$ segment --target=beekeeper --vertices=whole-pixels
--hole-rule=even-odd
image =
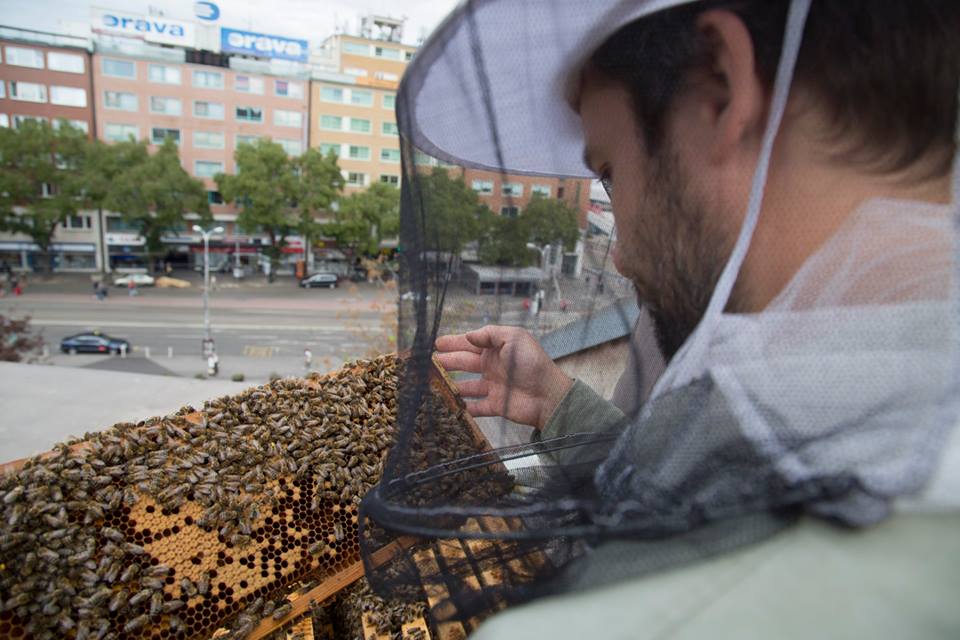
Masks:
[[[500,415],[537,428],[544,443],[571,433],[613,431],[619,436],[595,476],[606,526],[629,528],[655,488],[705,517],[726,508],[799,508],[805,516],[780,534],[742,546],[718,535],[710,553],[675,554],[691,538],[655,543],[627,539],[599,546],[581,562],[568,593],[509,610],[481,626],[476,637],[955,637],[960,631],[960,608],[955,606],[960,560],[960,442],[956,429],[960,396],[956,137],[960,67],[960,4],[947,0],[776,0],[516,2],[490,0],[461,6],[431,37],[408,72],[413,144],[436,157],[468,166],[541,174],[598,177],[610,193],[617,230],[615,265],[632,282],[650,314],[652,334],[668,365],[643,403],[641,386],[618,408],[568,376],[520,328],[492,326],[436,340],[440,361],[446,368],[483,374],[460,385],[473,415]],[[631,560],[652,555],[684,557],[655,571]],[[473,135],[460,126],[465,114],[486,114],[488,124]],[[477,78],[465,78],[456,56],[482,58]]]

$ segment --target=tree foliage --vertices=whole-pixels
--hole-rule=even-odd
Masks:
[[[104,206],[120,213],[124,220],[136,228],[145,241],[147,256],[155,256],[163,252],[162,236],[167,233],[175,233],[186,224],[185,213],[199,213],[201,224],[208,224],[211,219],[206,191],[202,182],[192,177],[185,171],[180,163],[178,146],[168,138],[153,155],[146,153],[146,142],[131,143],[142,147],[143,152],[129,146],[112,146],[113,161],[121,159],[137,160],[123,169],[113,181],[106,194]],[[150,259],[149,264],[153,266],[154,261]]]
[[[399,231],[400,192],[396,187],[383,183],[378,183],[361,192],[356,192],[341,200],[333,221],[324,226],[324,234],[337,239],[338,243],[343,246],[349,246],[359,253],[369,255],[376,253],[383,238],[394,237]]]
[[[85,133],[63,121],[56,128],[45,122],[25,121],[18,129],[0,128],[0,230],[28,235],[48,259],[44,262],[53,270],[51,247],[56,228],[77,212],[84,204],[89,139]]]
[[[540,257],[537,251],[529,248],[526,244],[531,243],[542,247],[548,244],[555,247],[561,245],[568,250],[572,250],[579,235],[576,210],[563,201],[535,195],[517,218],[499,216],[488,228],[487,232],[480,244],[479,257],[485,263],[506,266],[527,266],[538,264]]]
[[[261,230],[269,235],[270,245],[265,252],[274,260],[278,259],[289,235],[295,232],[301,233],[308,242],[321,231],[315,221],[318,212],[329,207],[342,188],[343,179],[334,156],[323,156],[317,149],[311,149],[298,158],[290,158],[282,146],[268,139],[260,139],[254,144],[240,144],[234,155],[236,166],[236,175],[218,174],[215,179],[225,200],[236,203],[240,210],[237,221],[242,228],[251,232]]]
[[[422,230],[426,249],[458,254],[469,244],[484,237],[494,216],[487,206],[480,201],[476,192],[469,188],[461,177],[452,177],[448,171],[436,166],[429,174],[419,176],[411,192],[415,212],[422,200],[424,212]],[[417,226],[410,230],[421,231]],[[418,220],[411,220],[414,225]]]

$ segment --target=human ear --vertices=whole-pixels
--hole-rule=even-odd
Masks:
[[[743,21],[732,12],[721,10],[710,10],[699,16],[696,27],[707,48],[699,94],[701,100],[700,111],[707,127],[707,150],[713,162],[724,162],[744,146],[762,135],[765,110],[765,94],[762,83],[757,75],[753,42]]]

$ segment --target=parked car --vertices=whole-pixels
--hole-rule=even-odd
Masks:
[[[337,288],[339,278],[337,274],[326,272],[318,272],[300,281],[300,286],[306,288],[322,287]]]
[[[128,354],[132,348],[128,340],[113,338],[98,332],[86,332],[64,338],[61,342],[60,347],[61,351],[73,355],[80,353],[105,353],[118,354],[125,350]]]
[[[406,301],[419,301],[422,295],[420,292],[412,291],[407,291],[400,295],[400,299]],[[425,298],[426,302],[431,300],[431,295],[426,293]]]
[[[151,275],[137,273],[135,274],[130,274],[114,279],[113,284],[116,287],[128,287],[131,280],[137,287],[146,286],[155,286],[155,280]]]

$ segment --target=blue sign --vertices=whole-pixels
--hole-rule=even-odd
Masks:
[[[280,59],[305,62],[308,55],[308,41],[225,28],[221,28],[221,51],[228,53],[234,53],[259,57]]]
[[[220,17],[220,9],[215,3],[207,1],[200,1],[195,3],[195,15],[202,20],[215,21]]]

